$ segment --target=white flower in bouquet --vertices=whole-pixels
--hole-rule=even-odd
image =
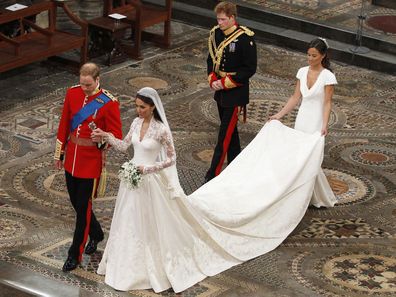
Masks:
[[[127,187],[131,189],[136,188],[138,187],[142,179],[142,175],[139,170],[137,166],[131,160],[124,163],[118,173],[119,178],[126,183]]]

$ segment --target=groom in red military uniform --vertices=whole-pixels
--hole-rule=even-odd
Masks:
[[[217,102],[217,106],[221,123],[220,125],[217,143],[214,152],[211,165],[205,176],[205,183],[220,174],[226,155],[228,164],[239,154],[241,150],[239,137],[237,128],[238,116],[241,111],[246,116],[246,106],[249,102],[249,79],[256,73],[257,59],[256,45],[253,37],[254,32],[245,27],[238,25],[236,21],[237,8],[235,4],[226,1],[222,1],[214,8],[217,18],[218,25],[211,30],[208,42],[209,52],[207,64],[208,81],[211,89],[215,91],[214,98]]]
[[[99,83],[99,67],[93,63],[85,63],[80,70],[80,85],[72,87],[67,91],[58,130],[54,159],[56,168],[60,169],[64,166],[66,178],[66,183],[72,206],[76,212],[76,222],[73,240],[68,252],[68,257],[64,264],[62,271],[69,271],[75,269],[82,260],[82,253],[91,254],[96,251],[98,242],[102,241],[104,237],[103,231],[92,210],[92,200],[97,194],[99,180],[101,175],[104,155],[107,145],[98,138],[91,138],[91,131],[97,127],[112,134],[118,138],[122,137],[119,103],[109,92],[100,88]],[[88,236],[90,240],[85,248]]]

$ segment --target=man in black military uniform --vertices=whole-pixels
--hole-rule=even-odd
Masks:
[[[253,76],[256,71],[257,65],[257,58],[256,45],[253,37],[254,33],[246,27],[239,26],[236,21],[236,16],[237,12],[235,4],[225,1],[219,3],[214,10],[217,16],[218,25],[211,29],[208,42],[209,52],[207,63],[208,80],[211,88],[215,91],[214,98],[216,100],[221,122],[218,136],[218,140],[214,153],[210,167],[205,176],[205,183],[219,174],[220,174],[226,155],[228,164],[239,154],[241,150],[237,126],[239,112],[244,114],[244,121],[246,117],[246,106],[249,102],[249,79]]]

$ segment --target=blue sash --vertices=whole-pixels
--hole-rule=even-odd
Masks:
[[[71,131],[73,131],[85,120],[90,116],[93,114],[107,103],[112,100],[112,99],[103,93],[102,92],[99,96],[92,101],[86,105],[76,114],[74,116],[71,121]]]

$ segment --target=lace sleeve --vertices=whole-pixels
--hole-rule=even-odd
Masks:
[[[136,129],[137,123],[136,118],[132,123],[129,131],[125,138],[122,140],[116,138],[112,133],[108,133],[105,137],[105,140],[112,146],[117,150],[120,151],[125,152],[132,142],[132,136],[135,129]]]
[[[176,162],[176,155],[174,146],[171,133],[169,129],[164,126],[162,126],[161,131],[159,134],[159,139],[158,139],[162,146],[165,151],[166,155],[165,159],[153,165],[144,166],[143,174],[152,173],[171,166],[175,164]]]

